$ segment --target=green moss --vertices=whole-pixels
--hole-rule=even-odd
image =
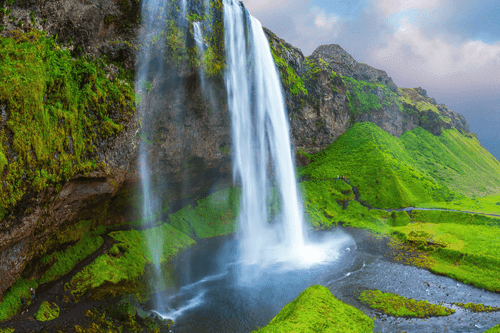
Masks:
[[[59,251],[52,254],[42,257],[41,262],[53,263],[51,267],[38,282],[39,284],[51,281],[69,272],[75,265],[98,249],[103,243],[103,238],[99,236],[95,237],[89,232],[88,232],[74,245],[63,251]]]
[[[378,208],[396,208],[414,206],[431,200],[436,201],[443,201],[451,195],[449,189],[421,171],[405,150],[399,139],[395,138],[372,123],[365,122],[355,124],[329,147],[324,151],[314,155],[310,164],[302,171],[302,175],[309,175],[313,180],[330,179],[335,178],[339,175],[348,177],[351,184],[355,185],[360,194],[360,200]]]
[[[301,78],[282,56],[282,52],[291,51],[281,44],[281,51],[275,47],[271,43],[271,50],[273,57],[275,63],[280,73],[281,81],[285,89],[289,90],[292,94],[296,96],[302,94],[307,96],[308,92],[304,85],[302,78]]]
[[[372,332],[374,328],[373,320],[360,311],[349,305],[343,303],[335,298],[327,288],[319,285],[314,285],[305,290],[293,301],[285,306],[270,322],[267,326],[254,332],[264,333],[271,332],[293,332],[297,333],[320,332],[330,333],[339,332],[345,333],[350,332],[355,333],[368,332]]]
[[[467,303],[452,303],[458,306],[462,307],[473,312],[485,312],[500,311],[500,308],[498,307],[484,306],[484,304],[480,303],[481,304]]]
[[[480,224],[470,223],[473,215],[449,212],[450,218],[446,218],[446,213],[434,214],[420,214],[414,214],[416,220],[426,219],[428,223],[411,223],[403,227],[393,228],[405,234],[409,242],[421,244],[421,249],[429,251],[433,260],[427,267],[433,272],[451,277],[464,283],[496,292],[500,291],[500,281],[498,277],[500,272],[500,246],[497,241],[500,236],[500,228],[491,226],[486,223]],[[430,219],[432,215],[440,217],[436,220]]]
[[[16,330],[12,328],[8,328],[2,329],[0,328],[0,333],[14,333],[15,331]]]
[[[347,175],[360,192],[361,200],[375,207],[384,208],[394,208],[442,203],[444,204],[476,194],[487,195],[500,191],[500,163],[485,150],[475,138],[468,138],[454,129],[444,131],[440,138],[421,128],[405,132],[400,138],[396,138],[387,133],[374,124],[366,122],[355,124],[326,150],[313,156],[311,164],[304,168],[301,174],[311,176],[313,180],[334,178],[338,175]],[[499,210],[494,204],[496,198],[491,198],[489,208]]]
[[[239,188],[229,188],[217,191],[206,198],[198,201],[194,209],[190,204],[177,212],[169,215],[172,226],[185,233],[200,238],[206,238],[233,233],[235,230],[239,204],[240,192]]]
[[[114,296],[120,293],[136,291],[140,288],[137,284],[138,280],[144,273],[147,264],[153,263],[153,256],[158,257],[161,263],[170,261],[173,256],[186,247],[194,244],[193,240],[168,224],[163,225],[143,231],[119,231],[108,234],[117,242],[108,253],[100,256],[74,276],[70,282],[65,285],[76,300],[88,292],[96,294],[95,298]],[[150,246],[155,249],[163,249],[155,253],[150,253],[146,241],[146,237],[150,243]],[[165,243],[163,239],[170,240]]]
[[[5,293],[4,291],[3,299],[0,305],[0,321],[4,321],[10,318],[18,312],[22,305],[21,300],[21,296],[27,300],[27,304],[31,304],[31,297],[30,288],[36,288],[38,285],[36,281],[29,281],[23,278],[19,278]]]
[[[60,49],[53,39],[45,37],[45,33],[35,30],[28,33],[15,32],[13,37],[0,39],[0,80],[5,83],[0,86],[0,104],[6,104],[7,124],[0,132],[0,143],[2,155],[0,163],[4,167],[7,159],[7,171],[0,174],[0,178],[6,185],[0,194],[0,205],[6,208],[12,208],[27,191],[40,191],[47,187],[67,180],[78,172],[86,172],[96,168],[96,144],[103,137],[117,133],[123,126],[119,122],[124,122],[134,113],[133,100],[133,87],[129,79],[122,77],[113,82],[108,79],[104,71],[106,64],[102,58],[92,61],[84,59],[73,59],[68,51]],[[114,127],[102,120],[109,119],[111,111],[117,116]],[[12,140],[8,139],[8,133],[12,133]]]
[[[342,76],[342,79],[350,91],[350,95],[348,97],[351,110],[355,115],[369,112],[372,110],[378,110],[385,106],[396,105],[402,111],[402,107],[397,99],[395,94],[390,90],[388,86],[361,81],[356,80],[350,77]],[[382,95],[382,100],[377,95],[378,91],[381,91]]]
[[[402,296],[390,293],[383,293],[378,290],[364,290],[359,297],[360,301],[370,306],[371,308],[380,310],[387,314],[399,317],[419,317],[442,316],[446,316],[455,312],[454,310],[438,305],[432,304],[427,301],[419,301],[406,298]]]
[[[391,214],[391,225],[394,226],[404,226],[410,223],[411,221],[411,219],[407,212],[403,211],[393,211]]]
[[[60,310],[58,306],[54,303],[50,303],[46,301],[43,301],[37,313],[33,316],[39,321],[49,321],[55,319],[59,317]]]

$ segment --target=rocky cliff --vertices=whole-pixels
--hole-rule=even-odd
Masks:
[[[166,28],[149,45],[137,39],[141,15],[139,3],[134,0],[70,0],[24,1],[0,0],[0,24],[2,43],[0,74],[1,85],[13,88],[0,90],[0,158],[2,189],[0,208],[0,297],[20,276],[31,277],[40,258],[76,242],[82,234],[70,233],[82,220],[92,220],[85,228],[93,230],[101,225],[122,224],[140,218],[141,193],[138,166],[138,147],[142,143],[149,152],[153,186],[158,202],[156,219],[179,209],[195,198],[206,196],[217,183],[231,181],[231,154],[230,121],[223,78],[224,56],[222,5],[220,0],[210,0],[211,16],[204,25],[208,50],[202,55],[196,50],[191,22],[202,18],[201,4],[189,1],[188,18],[180,18],[174,0],[166,10],[172,14]],[[357,62],[337,45],[321,46],[310,57],[304,57],[301,51],[266,30],[286,96],[293,145],[297,151],[319,151],[330,145],[355,122],[371,121],[394,136],[420,126],[437,135],[445,128],[454,127],[465,133],[470,132],[465,119],[427,96],[424,89],[398,89],[385,72]],[[134,72],[139,66],[137,59],[147,49],[152,55],[146,80],[135,87]],[[146,108],[146,120],[139,117],[139,108]],[[298,164],[307,164],[307,159],[298,154]],[[31,70],[44,67],[44,74]],[[201,84],[200,73],[204,73],[205,81]]]

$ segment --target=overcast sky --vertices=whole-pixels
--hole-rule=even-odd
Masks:
[[[482,144],[500,160],[500,0],[283,0],[242,0],[250,13],[261,21],[263,25],[291,44],[301,49],[306,56],[311,54],[318,45],[338,44],[358,61],[386,71],[399,87],[422,87],[439,103],[444,103],[453,110],[464,115],[470,124],[471,131],[477,134]]]

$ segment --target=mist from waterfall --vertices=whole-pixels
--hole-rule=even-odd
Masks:
[[[235,182],[241,183],[242,193],[239,217],[240,247],[241,259],[248,265],[264,266],[280,262],[290,262],[296,263],[322,260],[321,253],[304,245],[303,227],[304,221],[303,210],[296,182],[289,132],[289,125],[279,75],[274,63],[269,44],[260,22],[249,14],[239,1],[231,0],[224,0],[224,19],[227,68],[225,77],[229,108],[232,116],[233,162]],[[280,215],[275,217],[273,223],[269,223],[271,217],[267,204],[276,199],[281,205]]]
[[[142,24],[138,39],[142,44],[142,48],[138,55],[138,63],[136,75],[136,94],[141,97],[142,101],[138,107],[138,111],[142,129],[148,126],[151,121],[151,114],[147,108],[147,97],[154,83],[148,80],[153,80],[149,72],[149,66],[153,56],[150,51],[152,38],[165,28],[166,6],[169,0],[142,0]],[[152,190],[151,182],[150,167],[148,163],[148,157],[150,153],[144,138],[141,136],[139,147],[139,169],[141,178],[143,198],[142,207],[142,222],[144,226],[154,222],[159,216],[160,205]],[[156,284],[155,287],[162,283],[160,264],[161,256],[163,250],[164,238],[146,230],[145,235],[148,250],[152,258],[156,276],[153,280]],[[161,73],[164,65],[160,63],[157,72]],[[156,47],[162,47],[160,44]]]

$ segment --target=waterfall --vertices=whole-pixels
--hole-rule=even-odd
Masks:
[[[242,198],[240,207],[239,224],[242,237],[240,250],[243,261],[250,264],[263,265],[279,262],[299,260],[304,254],[305,247],[303,233],[303,208],[299,198],[294,169],[286,110],[278,72],[275,66],[268,41],[258,20],[251,16],[237,0],[224,0],[224,20],[227,69],[225,75],[229,109],[232,117],[233,165],[235,181],[240,182],[242,187]],[[281,229],[268,223],[269,216],[266,203],[271,199],[271,194],[278,192],[281,205]],[[274,180],[268,178],[268,165],[270,165]],[[279,191],[271,191],[270,186],[272,181]]]
[[[166,6],[169,0],[144,0],[142,3],[142,23],[138,41],[143,43],[141,51],[138,54],[138,63],[136,75],[136,94],[141,96],[142,101],[137,107],[141,122],[141,140],[139,144],[139,169],[141,178],[143,199],[142,202],[142,222],[144,226],[154,223],[159,216],[160,206],[151,186],[150,166],[148,162],[148,157],[151,154],[146,143],[145,133],[153,120],[151,112],[148,112],[148,105],[147,98],[150,91],[154,84],[154,79],[156,74],[151,74],[149,68],[152,59],[151,48],[151,39],[165,28]],[[151,232],[145,232],[146,243],[147,249],[151,255],[156,275],[154,281],[155,284],[154,288],[161,286],[162,282],[160,264],[164,241],[162,237]],[[157,73],[161,73],[163,70],[161,63],[157,69]],[[156,47],[161,47],[159,43]]]

